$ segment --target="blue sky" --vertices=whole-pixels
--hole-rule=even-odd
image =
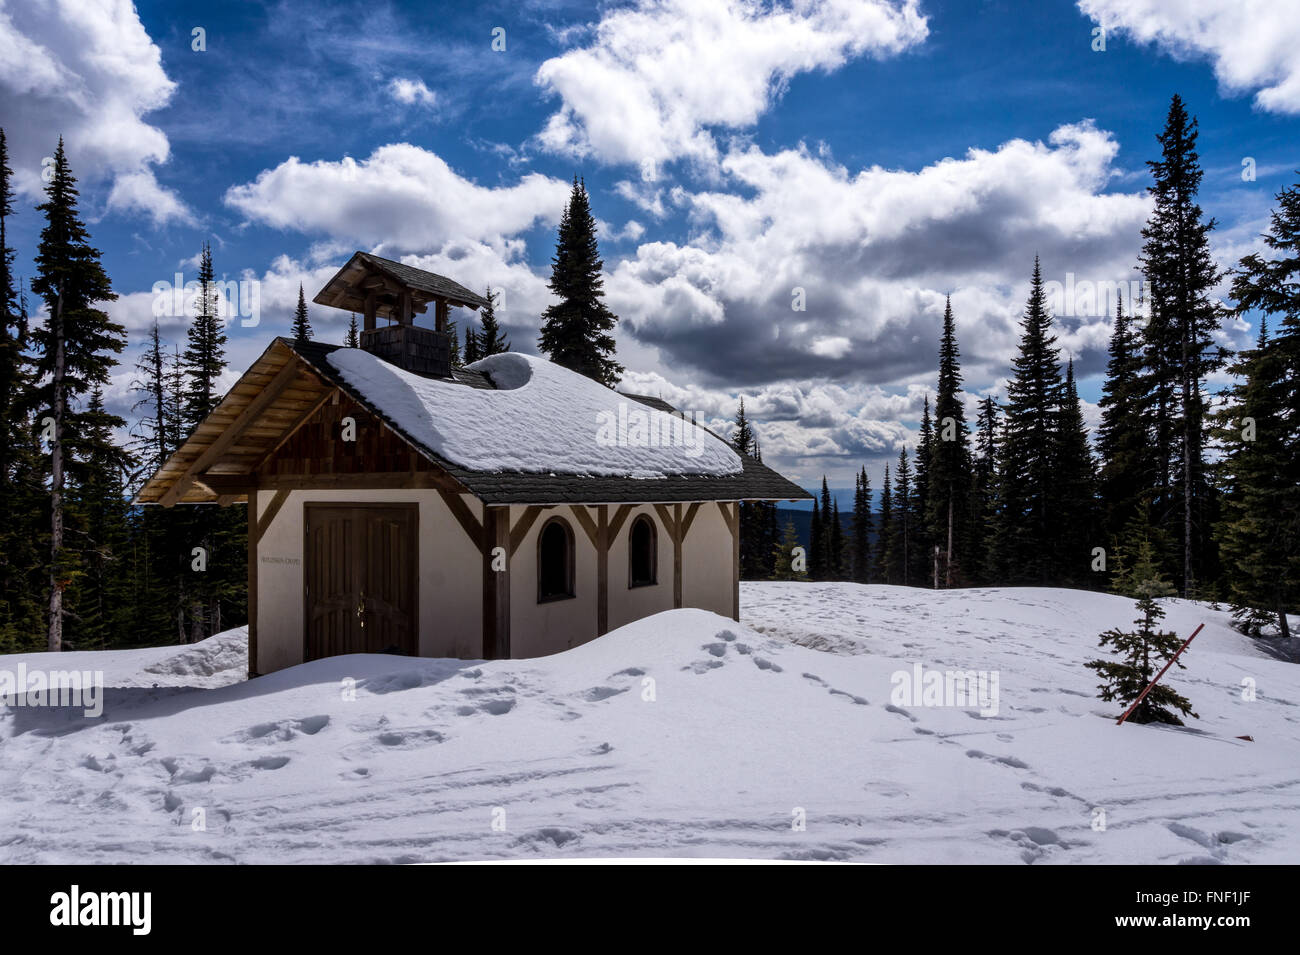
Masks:
[[[1200,121],[1204,208],[1221,222],[1214,248],[1225,267],[1255,246],[1275,193],[1300,169],[1300,12],[1280,3],[1203,1],[1192,19],[1172,0],[953,3],[859,0],[793,4],[711,0],[597,4],[198,3],[82,4],[32,0],[0,4],[0,41],[16,53],[0,71],[0,113],[22,197],[9,234],[28,273],[39,225],[30,196],[60,132],[83,188],[83,209],[120,298],[112,310],[131,332],[130,361],[153,317],[154,283],[193,278],[193,255],[209,239],[219,275],[258,282],[260,310],[257,327],[230,327],[231,382],[276,334],[285,334],[300,280],[310,297],[355,248],[375,250],[505,294],[504,318],[516,348],[533,351],[556,224],[572,175],[585,176],[597,217],[628,390],[655,392],[721,425],[744,394],[769,460],[798,480],[844,486],[863,463],[878,486],[883,464],[913,440],[923,395],[932,388],[942,298],[952,293],[971,401],[1002,390],[1034,254],[1042,255],[1045,278],[1064,284],[1132,282],[1146,205],[1147,169],[1171,94],[1179,92]],[[1076,362],[1086,402],[1098,398],[1109,312],[1082,299],[1060,309],[1060,342]],[[339,341],[349,316],[313,307],[318,337]],[[110,397],[120,412],[130,408],[130,368],[123,367]],[[1225,343],[1249,340],[1248,322],[1228,322]],[[184,317],[162,316],[164,335],[180,340]],[[1093,50],[1097,25],[1105,24],[1105,51]],[[195,28],[203,28],[206,50],[193,50]],[[801,288],[806,310],[790,307]],[[1242,180],[1247,157],[1257,177]]]

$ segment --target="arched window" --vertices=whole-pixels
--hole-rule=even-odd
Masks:
[[[547,521],[538,536],[538,602],[570,598],[574,596],[574,549],[573,534],[567,522],[556,516]]]
[[[653,586],[657,581],[656,531],[653,523],[646,515],[640,515],[633,521],[629,535],[629,587]]]

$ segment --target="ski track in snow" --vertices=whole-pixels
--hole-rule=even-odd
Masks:
[[[1096,634],[1135,616],[1131,600],[1058,588],[949,591],[844,584],[744,583],[741,624],[703,611],[683,609],[643,620],[566,653],[543,659],[490,662],[355,656],[328,659],[244,682],[244,631],[236,630],[184,648],[0,657],[0,667],[101,668],[108,686],[103,719],[49,709],[0,707],[0,862],[376,863],[593,856],[743,857],[903,863],[1292,863],[1300,859],[1300,668],[1272,657],[1228,626],[1228,614],[1186,601],[1168,600],[1166,626],[1186,635],[1201,620],[1208,624],[1169,679],[1202,715],[1186,727],[1114,726],[1115,707],[1095,697],[1096,676],[1080,664],[1099,655]],[[999,710],[892,704],[890,676],[919,663],[928,669],[991,670],[1000,673]],[[1256,680],[1258,699],[1242,699],[1242,678]],[[206,832],[190,827],[194,808],[205,810]],[[342,698],[343,679],[356,680],[355,701]],[[806,830],[791,827],[796,807],[806,812]],[[1105,812],[1105,831],[1092,828],[1097,809]],[[645,680],[653,679],[655,700],[644,700]]]

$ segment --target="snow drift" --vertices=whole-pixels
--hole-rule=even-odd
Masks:
[[[1080,664],[1097,655],[1096,633],[1132,619],[1131,600],[1052,588],[936,592],[843,584],[743,584],[743,624],[695,609],[658,614],[552,658],[489,662],[347,655],[236,683],[237,630],[188,648],[61,655],[60,665],[102,669],[110,686],[102,720],[22,708],[0,709],[0,862],[401,862],[565,856],[723,856],[892,862],[1032,863],[1295,862],[1300,856],[1300,667],[1276,660],[1228,627],[1228,615],[1183,600],[1167,600],[1168,625],[1182,633],[1207,622],[1173,679],[1202,716],[1187,727],[1114,725],[1115,708],[1095,699],[1096,676]],[[983,716],[977,706],[901,706],[892,701],[896,675],[917,666],[1000,673],[997,715]]]

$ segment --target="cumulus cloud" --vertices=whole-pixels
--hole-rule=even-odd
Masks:
[[[259,174],[254,181],[228,189],[224,202],[243,214],[247,219],[275,227],[325,235],[372,246],[382,245],[391,252],[420,251],[438,247],[449,241],[497,241],[541,223],[552,224],[559,221],[571,188],[567,182],[532,172],[510,186],[482,186],[459,175],[437,154],[405,142],[378,147],[368,158],[304,163],[295,156]]]
[[[996,374],[1012,352],[1034,253],[1041,254],[1047,279],[1129,280],[1149,206],[1145,194],[1110,192],[1118,146],[1110,135],[1087,122],[1059,127],[1045,143],[1014,139],[993,150],[976,150],[911,171],[873,167],[854,173],[802,147],[771,154],[752,148],[730,152],[719,165],[729,190],[692,193],[684,199],[702,230],[687,243],[650,242],[616,265],[606,284],[611,304],[638,339],[661,349],[667,366],[698,368],[710,382],[743,385],[772,381],[855,377],[883,385],[931,376],[945,295],[951,292],[968,365],[975,376]],[[1102,320],[1105,316],[1079,316],[1069,328]],[[1074,344],[1091,345],[1097,338],[1081,334]]]
[[[1078,9],[1110,31],[1122,31],[1143,44],[1155,44],[1179,58],[1205,57],[1211,62],[1221,86],[1233,92],[1255,91],[1255,102],[1261,109],[1288,114],[1300,113],[1300,20],[1293,3],[1279,0],[1079,0]]]
[[[856,56],[893,56],[924,40],[929,30],[915,0],[835,0],[768,4],[750,0],[642,0],[636,6],[608,11],[594,28],[592,42],[543,62],[536,75],[536,83],[562,100],[561,109],[550,117],[538,138],[544,148],[563,153],[594,156],[606,162],[661,162],[681,157],[710,158],[716,150],[709,127],[740,129],[754,124],[795,74],[817,70],[833,70]]]
[[[432,107],[436,104],[437,98],[434,92],[430,90],[422,80],[408,78],[396,77],[388,85],[387,90],[393,98],[402,104]]]
[[[20,3],[0,2],[0,86],[5,102],[4,120],[16,188],[32,197],[41,192],[43,159],[53,155],[59,133],[63,135],[74,173],[84,181],[106,180],[112,184],[109,208],[146,213],[157,223],[192,220],[192,213],[179,198],[156,181],[154,167],[168,160],[170,148],[166,135],[142,117],[168,104],[175,87],[162,68],[160,51],[148,36],[130,0],[24,0]]]

